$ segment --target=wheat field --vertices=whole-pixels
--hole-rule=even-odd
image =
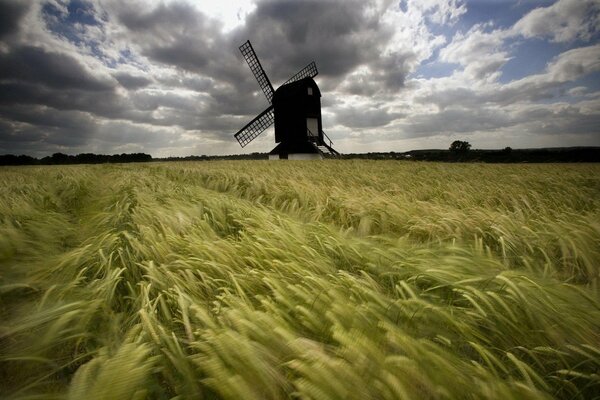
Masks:
[[[11,399],[502,399],[587,399],[600,397],[600,164],[514,165],[453,164],[382,161],[327,160],[316,162],[235,161],[79,166],[10,167],[0,168],[0,397]]]

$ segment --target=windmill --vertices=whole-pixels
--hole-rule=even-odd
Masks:
[[[315,62],[310,63],[275,90],[260,63],[250,41],[246,41],[240,48],[242,54],[259,84],[270,105],[263,111],[234,135],[243,148],[272,125],[275,124],[275,141],[277,145],[269,154],[269,159],[322,159],[325,154],[334,155],[340,154],[332,148],[332,142],[322,129],[321,108],[320,100],[321,94],[317,84],[313,79],[318,73]]]

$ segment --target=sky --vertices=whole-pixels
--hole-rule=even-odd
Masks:
[[[0,154],[26,154],[40,158],[57,152],[75,154],[91,152],[105,154],[143,152],[155,157],[269,152],[275,145],[272,127],[243,149],[232,135],[269,105],[237,47],[249,39],[275,88],[314,59],[320,73],[315,79],[321,90],[323,128],[340,153],[446,148],[455,140],[465,140],[478,149],[580,146],[600,146],[600,0],[265,0],[219,1],[195,0],[0,0]]]

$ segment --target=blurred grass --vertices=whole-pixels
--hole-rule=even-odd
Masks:
[[[598,294],[600,250],[600,165],[488,165],[326,160],[322,162],[229,162],[3,168],[0,172],[0,398],[305,398],[338,399],[450,398],[491,399],[556,398],[583,399],[600,397],[600,300]]]

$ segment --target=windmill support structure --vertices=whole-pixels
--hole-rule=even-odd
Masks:
[[[277,145],[269,154],[269,159],[319,159],[340,155],[333,147],[333,143],[322,129],[321,106],[320,99],[322,94],[313,78],[319,73],[314,61],[303,68],[275,90],[264,70],[251,44],[248,40],[239,49],[259,84],[270,105],[234,135],[243,148],[273,124],[275,128],[275,141]]]

